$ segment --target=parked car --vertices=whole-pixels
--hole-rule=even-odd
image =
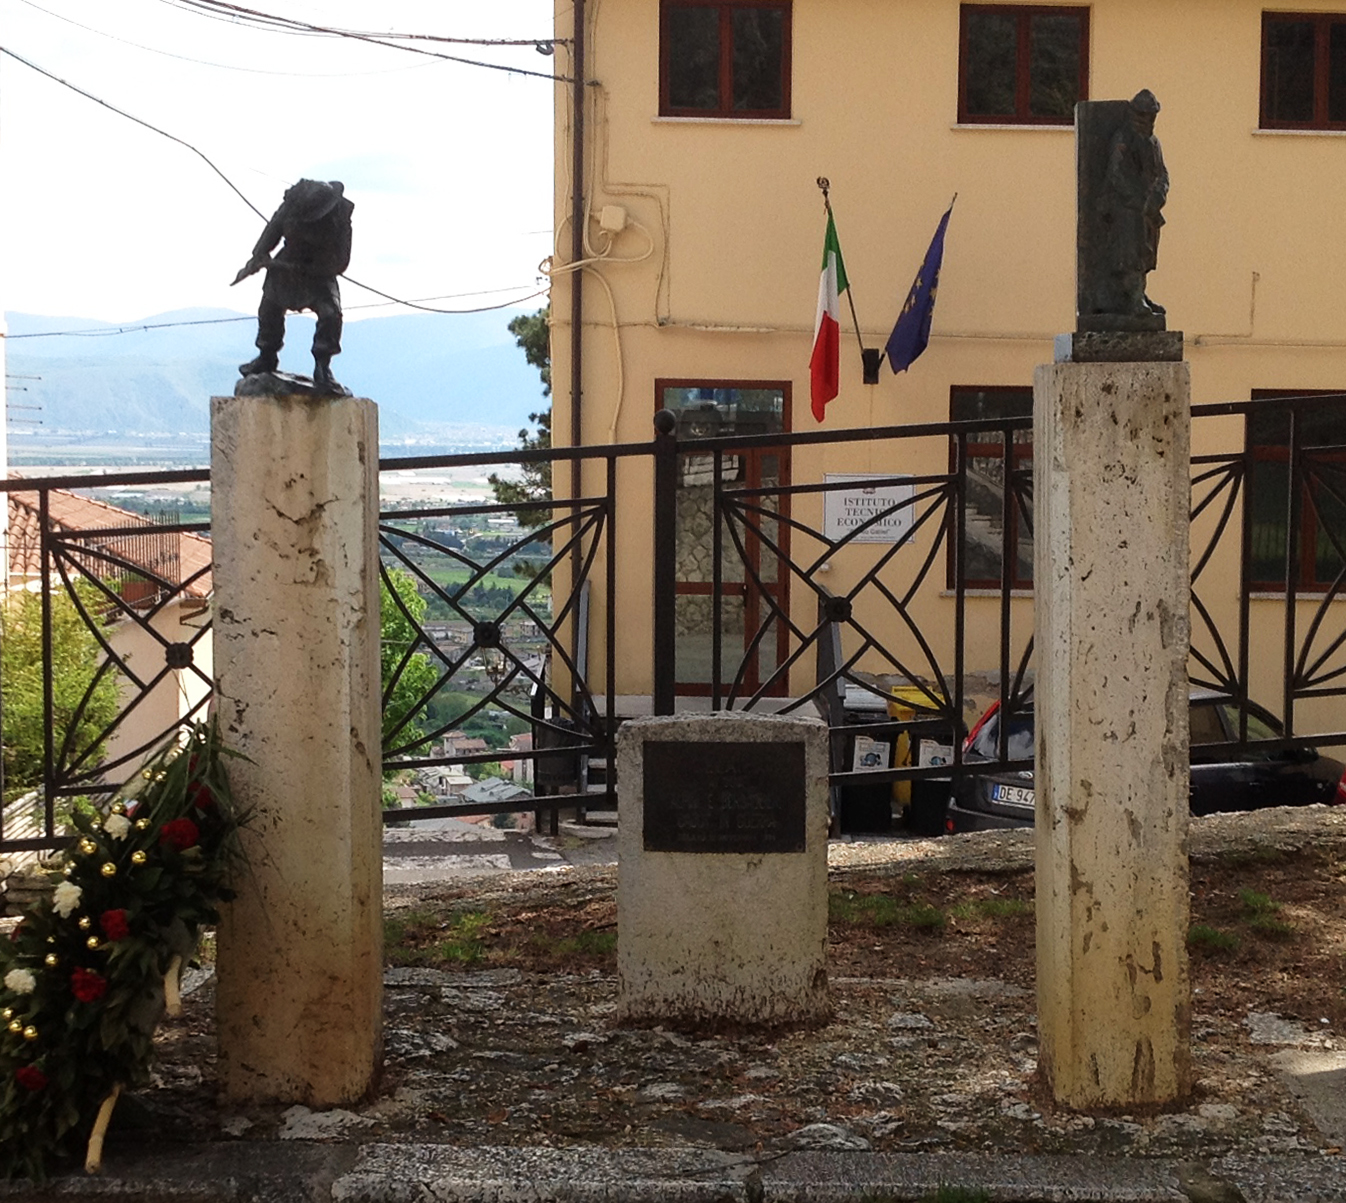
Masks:
[[[1239,708],[1225,696],[1206,691],[1193,691],[1190,698],[1191,764],[1190,809],[1196,816],[1221,811],[1243,811],[1278,806],[1346,803],[1346,766],[1305,743],[1292,741],[1275,748],[1249,748],[1231,753],[1228,749],[1204,751],[1203,746],[1238,742]],[[945,831],[954,832],[1032,826],[1035,812],[1034,774],[1032,770],[989,770],[983,774],[972,773],[957,779],[945,821]],[[1002,715],[997,701],[972,729],[964,745],[964,761],[997,760]],[[1009,719],[1007,754],[1010,760],[1032,760],[1035,755],[1031,693]],[[1282,739],[1279,721],[1261,706],[1247,704],[1247,733],[1249,741]]]

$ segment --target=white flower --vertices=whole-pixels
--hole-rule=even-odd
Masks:
[[[28,994],[34,992],[36,985],[36,979],[30,971],[16,968],[10,971],[4,979],[5,986],[11,991],[17,994]]]
[[[110,837],[116,840],[121,840],[125,838],[131,828],[131,823],[124,815],[112,814],[107,817],[103,824],[103,828]]]
[[[67,918],[78,907],[82,894],[82,889],[68,881],[63,881],[56,886],[53,895],[53,908],[60,917]]]

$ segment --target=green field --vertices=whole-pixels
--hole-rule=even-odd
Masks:
[[[470,579],[472,573],[467,567],[419,562],[417,568],[438,585],[447,589],[463,585]],[[495,572],[487,574],[477,582],[477,587],[493,589],[506,589],[514,597],[530,583],[527,578]]]

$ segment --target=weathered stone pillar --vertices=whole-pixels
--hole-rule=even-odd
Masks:
[[[1034,479],[1035,483],[1037,984],[1040,1066],[1057,1102],[1078,1109],[1170,1103],[1188,1095],[1192,1085],[1186,936],[1189,912],[1186,834],[1188,821],[1189,455],[1189,372],[1182,362],[1068,363],[1039,367],[1035,376]]]
[[[816,719],[721,713],[635,720],[624,725],[618,737],[618,775],[620,795],[618,917],[619,1021],[639,1022],[779,1024],[823,1021],[831,1014],[826,972],[828,783],[827,727]]]
[[[228,770],[237,799],[253,813],[242,834],[249,864],[237,900],[227,908],[219,932],[217,1006],[221,1079],[230,1098],[330,1105],[357,1100],[373,1085],[381,1060],[382,973],[377,408],[369,399],[283,396],[212,399],[212,535],[214,543],[216,700],[224,739],[249,759],[232,761]]]

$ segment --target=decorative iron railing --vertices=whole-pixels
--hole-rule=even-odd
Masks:
[[[709,583],[710,674],[704,688],[712,709],[771,707],[792,712],[812,704],[834,727],[833,785],[841,786],[948,776],[962,771],[968,704],[968,627],[970,607],[996,628],[993,647],[982,637],[980,701],[1015,707],[1032,663],[1031,600],[1014,596],[1013,573],[1019,539],[1032,539],[1032,464],[1005,453],[998,519],[1000,578],[991,589],[969,587],[966,569],[969,542],[967,494],[970,440],[1013,448],[1016,434],[1031,429],[1031,417],[833,432],[680,440],[666,421],[656,437],[655,529],[656,599],[677,596],[678,524],[676,504],[679,467],[692,458],[709,460],[715,521]],[[890,472],[850,473],[848,480],[754,485],[736,479],[739,464],[756,451],[780,454],[848,443],[866,443],[869,458],[891,465]],[[847,742],[878,734],[917,750],[925,739],[943,750],[938,764],[896,764],[876,770],[847,765]],[[676,621],[657,618],[653,684],[656,711],[671,712],[677,694],[690,691],[679,675]],[[745,604],[741,645],[726,646],[725,602],[737,591],[758,600],[755,612]],[[891,494],[853,516],[828,514],[838,496],[878,496]],[[846,710],[885,714],[871,722],[846,722]],[[945,470],[920,470],[933,456]],[[789,700],[773,707],[773,694]]]
[[[30,745],[41,739],[40,764],[27,763],[25,784],[38,787],[17,838],[0,828],[0,850],[17,851],[50,847],[57,838],[61,808],[71,799],[98,792],[129,777],[175,725],[190,722],[204,711],[212,685],[209,659],[200,656],[209,646],[210,554],[204,524],[137,521],[134,515],[82,499],[74,490],[89,485],[87,476],[8,481],[8,558],[11,587],[0,632],[0,729],[10,732],[22,722]],[[199,470],[144,473],[128,479],[142,485],[204,482],[210,475]],[[4,768],[13,766],[14,739],[5,747]],[[78,632],[76,651],[62,638]],[[6,795],[17,783],[6,777]]]
[[[1240,703],[1258,699],[1281,718],[1284,739],[1307,736],[1322,747],[1346,745],[1346,728],[1337,699],[1346,697],[1346,565],[1346,394],[1281,397],[1192,407],[1194,420],[1242,419],[1243,435],[1239,451],[1193,456],[1191,681]],[[1280,646],[1277,672],[1257,671],[1251,653],[1254,644]],[[1241,709],[1241,742],[1249,742],[1246,707]]]
[[[393,620],[384,650],[385,769],[422,772],[512,761],[534,769],[525,794],[455,798],[385,811],[388,820],[572,807],[615,807],[614,735],[623,714],[617,691],[617,614],[654,603],[648,710],[661,714],[688,707],[820,712],[832,727],[833,785],[845,787],[948,778],[967,771],[961,737],[984,705],[1020,706],[1032,675],[1032,476],[1027,417],[835,431],[680,439],[668,413],[648,444],[382,461],[384,472],[407,473],[539,463],[578,465],[578,496],[505,505],[469,501],[404,504],[381,514],[382,575]],[[0,852],[53,847],[68,800],[118,784],[170,730],[204,712],[210,689],[207,524],[158,524],[107,511],[96,520],[69,499],[95,486],[203,483],[209,474],[193,471],[9,481],[11,578],[39,598],[42,753],[35,807],[23,828],[10,809],[0,821]],[[1334,416],[1344,398],[1315,396],[1196,407],[1197,431],[1214,430],[1236,449],[1193,457],[1191,682],[1240,703],[1256,699],[1281,715],[1286,735],[1346,745],[1336,701],[1346,693],[1346,425]],[[56,627],[72,610],[95,649],[74,691],[56,654]],[[821,470],[828,453],[844,445],[875,470],[833,477]],[[489,720],[532,737],[516,746],[461,734]],[[888,746],[887,763],[866,768],[856,750],[862,738]],[[1282,649],[1274,675],[1251,652],[1271,639]],[[19,681],[1,680],[0,702],[17,696]],[[631,554],[652,535],[652,559]]]
[[[612,539],[620,462],[647,454],[646,447],[614,447],[598,449],[382,461],[382,470],[395,472],[538,462],[579,462],[582,480],[598,486],[578,497],[502,504],[465,504],[399,508],[380,516],[384,594],[398,610],[410,636],[398,649],[384,683],[384,771],[515,762],[531,764],[533,789],[525,797],[494,799],[478,797],[386,810],[387,822],[528,810],[550,812],[554,826],[558,806],[616,807],[611,781],[589,782],[589,766],[614,760],[615,666],[607,650],[613,645],[614,607],[596,619],[588,602],[596,578],[606,598],[617,596],[618,549]],[[510,749],[451,746],[451,733],[492,710],[528,725],[532,747]],[[513,519],[518,525],[483,552],[473,552],[451,531],[426,533],[430,523]],[[434,635],[435,622],[414,614],[395,586],[396,570],[415,583],[417,596],[458,628],[460,637],[450,645]],[[590,673],[590,647],[594,639],[602,643],[603,677]],[[427,679],[419,689],[400,689],[419,659]],[[482,590],[503,571],[513,572],[508,589]],[[453,688],[466,676],[486,677],[466,694]],[[447,706],[434,706],[448,694]]]

